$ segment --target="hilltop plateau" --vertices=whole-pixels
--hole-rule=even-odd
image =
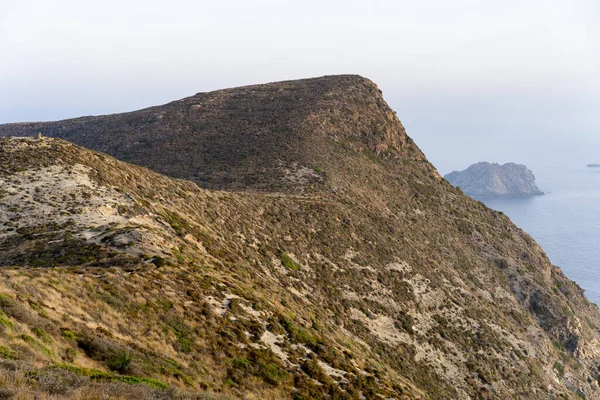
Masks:
[[[336,76],[245,87],[207,93],[137,112],[56,122],[1,125],[0,136],[35,136],[0,138],[0,396],[17,398],[280,399],[499,399],[596,398],[600,392],[600,313],[548,258],[535,241],[503,215],[472,199],[442,179],[408,135],[374,83],[359,76]]]

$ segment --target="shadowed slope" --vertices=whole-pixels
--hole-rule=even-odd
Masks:
[[[315,171],[327,167],[329,157],[335,150],[335,143],[353,143],[389,156],[412,149],[420,153],[414,145],[406,145],[407,138],[403,128],[392,111],[383,100],[380,92],[370,80],[354,75],[343,75],[243,87],[203,93],[164,105],[128,113],[93,117],[86,117],[54,122],[8,124],[0,126],[0,136],[33,136],[41,133],[45,136],[59,137],[88,148],[104,152],[122,160],[147,167],[170,176],[195,181],[203,187],[234,190],[303,191],[312,184],[318,184],[322,180]]]

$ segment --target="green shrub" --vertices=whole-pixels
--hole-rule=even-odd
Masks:
[[[177,344],[178,350],[184,353],[191,353],[194,347],[194,342],[188,338],[184,336],[177,336]]]
[[[176,350],[185,353],[189,353],[194,349],[195,344],[191,337],[192,330],[184,321],[176,317],[167,317],[166,322],[168,328],[172,329],[177,339]]]
[[[318,343],[316,337],[304,329],[298,326],[292,322],[282,319],[280,323],[288,334],[290,338],[293,342],[308,344],[314,346]]]
[[[52,342],[52,337],[43,329],[38,327],[34,327],[33,329],[32,327],[32,331],[35,335],[37,337],[45,343],[48,344]]]
[[[33,347],[39,350],[48,356],[52,356],[52,352],[41,343],[34,338],[28,335],[24,334],[23,334],[18,337],[29,344]]]
[[[242,369],[247,369],[250,365],[251,364],[250,361],[245,358],[239,357],[237,358],[235,358],[232,363],[235,368]]]
[[[64,329],[66,330],[62,330],[62,334],[65,339],[75,341],[77,338],[76,334],[74,332]]]
[[[327,375],[321,367],[316,359],[309,359],[304,362],[301,366],[302,371],[303,371],[310,377],[320,382],[326,382],[329,380]]]
[[[15,360],[18,358],[16,352],[9,348],[4,346],[0,346],[0,358],[3,359]]]
[[[277,385],[283,380],[287,378],[287,373],[283,370],[277,364],[273,363],[268,363],[260,365],[260,374],[266,382],[273,385]]]
[[[242,383],[246,380],[248,376],[252,375],[260,377],[266,382],[274,386],[278,385],[288,377],[287,371],[283,370],[271,352],[265,350],[253,349],[248,356],[248,358],[242,357],[238,357],[232,360],[232,366],[229,370],[228,379],[232,381],[234,385]]]
[[[11,305],[13,300],[12,299],[10,296],[2,294],[0,294],[0,308],[2,308],[8,305]]]
[[[99,337],[94,335],[89,335],[85,333],[79,333],[76,339],[78,347],[82,349],[86,354],[89,357],[97,361],[104,361],[108,367],[112,370],[122,373],[127,370],[132,359],[131,353],[128,349],[121,345]]]
[[[0,325],[3,325],[11,329],[14,329],[14,325],[13,324],[4,313],[0,309]]]
[[[132,358],[130,354],[126,351],[122,351],[117,353],[110,356],[107,360],[107,365],[111,370],[116,371],[120,373],[124,373],[128,368],[131,362]]]
[[[562,378],[563,378],[565,370],[564,365],[558,361],[556,362],[555,363],[553,367],[557,372],[559,377]]]
[[[280,256],[280,260],[283,266],[288,269],[293,270],[298,270],[300,269],[300,265],[293,260],[287,253],[283,252],[282,252]]]

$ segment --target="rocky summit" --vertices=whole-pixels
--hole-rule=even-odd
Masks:
[[[410,138],[374,83],[359,76],[336,76],[231,89],[204,94],[133,113],[54,122],[0,125],[0,142],[0,393],[3,398],[85,399],[499,399],[598,398],[600,394],[600,313],[579,287],[550,262],[536,242],[501,213],[489,209],[443,180]]]
[[[506,163],[502,165],[494,163],[480,162],[472,165],[464,171],[453,171],[443,177],[453,185],[459,187],[467,194],[471,196],[516,196],[541,195],[544,193],[536,186],[534,174],[524,165],[512,163]]]

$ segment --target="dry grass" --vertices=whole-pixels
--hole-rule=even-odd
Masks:
[[[19,369],[12,371],[3,370],[0,374],[0,399],[23,400],[35,399],[42,400],[61,400],[65,399],[74,400],[129,400],[133,399],[162,400],[233,400],[234,397],[208,392],[195,392],[177,389],[157,390],[144,385],[135,385],[113,382],[92,382],[88,379],[67,371],[57,370],[36,377],[28,370]]]

